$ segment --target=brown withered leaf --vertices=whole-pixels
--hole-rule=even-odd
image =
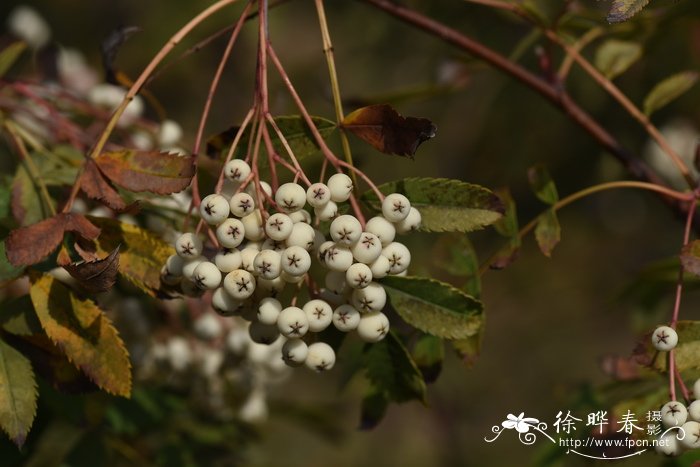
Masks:
[[[90,198],[103,203],[108,207],[116,211],[121,211],[126,208],[126,204],[119,194],[116,190],[100,171],[93,159],[87,159],[85,163],[85,171],[80,181],[82,191]]]
[[[35,264],[42,261],[57,248],[67,231],[76,233],[82,237],[94,241],[99,235],[100,229],[94,225],[83,215],[72,213],[60,213],[52,217],[26,227],[19,228],[11,231],[5,243],[7,257],[10,263],[15,266],[25,266]]]
[[[340,126],[368,143],[381,152],[387,154],[393,154],[413,158],[418,146],[425,141],[434,137],[436,132],[437,128],[430,120],[424,118],[408,117],[401,116],[394,108],[387,104],[379,104],[360,108],[347,115]]]
[[[119,245],[105,258],[92,261],[68,264],[63,267],[89,292],[94,293],[105,292],[111,288],[116,281],[119,263]]]
[[[128,149],[124,150],[104,153],[94,160],[102,173],[115,184],[130,191],[137,192],[147,191],[158,194],[169,194],[181,191],[188,187],[195,172],[195,158],[154,151],[140,151]]]

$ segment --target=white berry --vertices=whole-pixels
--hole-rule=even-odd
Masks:
[[[656,452],[668,456],[674,456],[679,455],[682,451],[682,447],[677,437],[677,432],[672,431],[663,434],[659,439],[655,447]]]
[[[198,287],[202,289],[211,290],[218,288],[221,283],[222,275],[220,271],[215,264],[207,261],[203,261],[194,269],[193,276],[193,280]]]
[[[228,217],[230,212],[229,201],[223,196],[219,194],[211,194],[202,199],[200,206],[200,215],[204,221],[211,225],[217,225],[224,221]]]
[[[205,257],[200,256],[187,260],[183,266],[182,271],[182,276],[191,281],[194,280],[195,269],[199,266],[202,262],[207,261]]]
[[[223,330],[221,322],[217,316],[210,311],[199,316],[193,323],[193,330],[197,336],[204,340],[212,340],[220,336]]]
[[[348,215],[341,215],[332,221],[329,231],[332,239],[337,243],[348,246],[352,245],[359,239],[362,232],[362,228],[360,223],[354,216]]]
[[[341,245],[335,244],[327,249],[324,256],[325,260],[324,263],[330,270],[345,272],[353,264],[353,257],[352,253],[348,247]]]
[[[315,229],[309,224],[300,222],[293,225],[290,235],[286,238],[287,246],[299,246],[305,248],[308,252],[313,248],[315,239]]]
[[[307,367],[318,372],[330,370],[334,366],[335,360],[335,352],[329,345],[323,342],[315,342],[308,347],[308,353],[305,362]]]
[[[240,269],[230,272],[225,276],[223,285],[227,292],[235,299],[242,300],[249,298],[254,292],[256,284],[255,279],[251,273],[245,270]]]
[[[389,331],[389,321],[386,315],[378,311],[362,315],[357,329],[358,335],[363,341],[374,343],[381,341]]]
[[[245,229],[243,223],[238,219],[232,218],[228,218],[218,225],[216,229],[216,237],[222,247],[227,248],[234,248],[239,246],[245,237]]]
[[[224,168],[224,174],[227,179],[237,182],[241,183],[245,181],[251,173],[251,169],[248,163],[241,159],[233,159],[226,164]]]
[[[275,296],[279,295],[284,289],[286,282],[280,277],[270,280],[262,278],[258,278],[256,281],[256,287],[270,295]]]
[[[409,200],[404,195],[397,193],[393,193],[385,197],[382,203],[382,214],[388,221],[396,223],[402,221],[408,216],[411,206]]]
[[[370,268],[366,264],[360,263],[355,263],[348,268],[345,275],[345,279],[348,285],[353,288],[364,288],[372,281],[373,277]]]
[[[168,286],[174,286],[179,284],[182,279],[182,275],[175,275],[170,273],[167,268],[167,265],[163,265],[160,272],[160,278],[162,283]]]
[[[260,303],[258,307],[257,316],[258,321],[264,324],[271,325],[276,325],[279,315],[282,310],[282,305],[276,298],[268,297],[263,299]]]
[[[186,261],[179,255],[175,254],[170,256],[166,261],[165,266],[168,273],[173,276],[182,276],[183,272],[182,272]]]
[[[298,284],[304,281],[305,277],[305,275],[304,274],[300,275],[293,275],[283,270],[280,275],[280,277],[284,282],[294,284]]]
[[[336,242],[330,241],[323,241],[316,251],[317,253],[317,258],[322,265],[325,265],[325,262],[328,250],[334,246]]]
[[[388,259],[384,256],[379,256],[370,266],[371,271],[374,279],[379,279],[384,277],[389,274],[391,269],[391,265]]]
[[[321,207],[326,204],[331,200],[331,194],[330,190],[328,186],[322,183],[314,183],[307,189],[306,194],[306,199],[308,204],[314,208]]]
[[[395,239],[396,229],[394,225],[383,217],[379,216],[375,216],[367,221],[365,227],[365,231],[376,235],[379,239],[383,247],[388,245]]]
[[[686,407],[682,403],[675,401],[671,401],[662,406],[661,411],[661,420],[664,426],[668,428],[676,426],[680,426],[686,422],[688,413]]]
[[[261,250],[256,256],[253,263],[256,274],[260,277],[270,280],[277,278],[281,272],[281,255],[277,251],[271,250]]]
[[[184,233],[175,241],[175,246],[177,254],[187,260],[201,255],[203,250],[203,244],[200,238],[191,233]]]
[[[311,259],[309,253],[305,248],[298,246],[289,246],[282,254],[282,269],[289,274],[293,276],[302,276],[308,271],[311,265]]]
[[[338,208],[336,202],[330,201],[321,207],[314,208],[314,213],[320,221],[327,221],[332,219],[336,217],[338,213]]]
[[[333,310],[327,302],[317,299],[315,299],[308,302],[303,306],[303,310],[306,314],[309,325],[309,330],[312,332],[320,332],[327,328],[332,323]]]
[[[678,342],[678,336],[675,330],[668,326],[660,326],[656,328],[651,337],[652,343],[657,350],[664,351],[669,351],[675,348]]]
[[[285,363],[290,366],[295,367],[302,365],[305,361],[308,355],[308,345],[302,340],[297,338],[293,338],[287,340],[282,347],[282,357]]]
[[[216,312],[223,316],[232,316],[242,304],[239,300],[234,299],[223,287],[218,287],[212,295],[212,306]]]
[[[333,323],[337,329],[343,332],[349,332],[357,328],[361,320],[361,316],[358,310],[352,306],[347,304],[343,304],[336,308],[333,314]]]
[[[253,210],[255,211],[240,219],[243,224],[245,232],[245,238],[252,241],[258,241],[263,239],[265,235],[262,218],[261,212],[257,209]]]
[[[700,422],[700,400],[695,400],[689,405],[687,409],[688,413],[688,417],[692,420]]]
[[[404,219],[400,221],[395,224],[396,232],[400,234],[405,234],[412,231],[419,229],[422,221],[422,217],[419,211],[415,207],[410,207],[408,216]]]
[[[288,215],[281,213],[275,213],[268,218],[265,226],[265,230],[268,237],[276,241],[284,241],[289,237],[292,232],[294,224]]]
[[[688,421],[682,425],[681,430],[682,435],[679,435],[679,439],[680,443],[684,448],[689,449],[693,449],[700,448],[700,424],[696,421]]]
[[[382,253],[382,245],[379,239],[376,235],[369,232],[363,232],[356,243],[350,247],[354,258],[360,263],[369,264],[373,263]]]
[[[327,186],[330,190],[330,197],[333,202],[343,202],[348,200],[353,190],[353,184],[351,178],[344,174],[338,173],[331,176],[328,180]]]
[[[300,210],[289,213],[289,216],[295,224],[298,223],[303,223],[310,224],[312,220],[310,213],[304,209],[300,209]]]
[[[300,308],[291,306],[282,310],[279,315],[277,321],[277,326],[281,334],[287,337],[294,337],[298,338],[305,335],[309,328],[308,320],[305,312]]]
[[[410,252],[406,246],[397,242],[393,242],[382,249],[382,256],[386,257],[389,260],[390,268],[389,274],[398,274],[406,271],[410,264],[411,258]]]
[[[302,209],[306,202],[306,192],[301,185],[294,183],[285,183],[279,187],[275,195],[275,201],[280,209],[289,213]]]
[[[229,204],[230,208],[230,212],[235,216],[240,218],[244,217],[253,212],[255,208],[255,203],[253,198],[250,194],[243,192],[235,194],[231,198]]]
[[[240,268],[252,274],[255,274],[255,270],[254,263],[256,257],[259,252],[259,250],[249,247],[247,247],[240,251],[241,259],[241,264]]]
[[[270,345],[278,339],[279,335],[279,331],[275,325],[268,325],[254,320],[249,327],[249,335],[252,341],[256,343]]]
[[[386,303],[386,293],[384,288],[379,284],[375,282],[371,282],[367,287],[360,289],[354,289],[352,296],[352,303],[360,312],[365,313],[380,311],[383,309]]]

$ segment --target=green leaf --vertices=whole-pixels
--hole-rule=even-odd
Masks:
[[[0,281],[6,281],[14,279],[20,276],[24,270],[24,268],[14,266],[9,262],[7,258],[6,251],[5,240],[0,240]]]
[[[644,113],[648,116],[665,106],[685,93],[695,85],[700,75],[694,71],[684,71],[671,76],[665,79],[656,85],[645,98],[644,103]]]
[[[623,22],[628,20],[643,9],[649,2],[649,0],[613,0],[611,8],[607,16],[607,20],[611,23]]]
[[[11,205],[12,212],[14,217],[21,226],[31,225],[51,216],[51,213],[39,193],[39,189],[33,182],[28,172],[24,166],[20,164],[17,168],[12,182]]]
[[[609,79],[613,79],[623,73],[642,57],[643,51],[641,44],[630,41],[624,41],[616,39],[610,39],[605,42],[597,49],[595,57],[595,66]]]
[[[460,288],[470,295],[478,298],[481,293],[481,278],[479,272],[479,261],[475,250],[467,235],[456,233],[442,234],[436,245],[433,255],[434,263],[451,275],[466,279],[466,281]]]
[[[494,259],[489,266],[495,269],[502,269],[506,267],[515,260],[519,251],[522,242],[519,233],[519,227],[516,206],[508,188],[497,190],[497,194],[504,204],[505,208],[505,214],[494,226],[495,230],[503,236],[509,239],[509,243],[505,246],[496,254]]]
[[[415,344],[412,351],[413,359],[420,370],[426,383],[431,383],[437,380],[442,368],[444,357],[444,347],[442,339],[438,338],[434,336],[425,334],[420,337]]]
[[[380,281],[385,288],[391,300],[392,306],[403,319],[412,326],[431,335],[448,339],[461,339],[475,335],[479,332],[483,324],[483,306],[481,302],[448,284],[432,279],[420,277],[411,277],[387,276]]]
[[[398,402],[403,402],[416,399],[425,403],[426,393],[426,387],[420,371],[399,338],[391,331],[383,340],[378,343],[367,346],[365,352],[365,363],[367,377],[375,388],[384,394],[391,400]]]
[[[39,334],[43,332],[40,324],[34,311],[29,295],[27,295],[5,302],[0,305],[0,326],[4,330],[12,334],[22,336],[27,336],[35,334]]]
[[[112,394],[129,397],[131,391],[131,367],[128,354],[123,342],[109,319],[95,303],[88,299],[80,299],[73,292],[51,276],[45,275],[33,275],[30,291],[31,299],[40,322],[48,337],[60,347],[68,358],[102,389]]]
[[[559,199],[557,189],[546,168],[544,165],[539,164],[532,167],[528,170],[528,178],[531,188],[537,197],[539,199],[545,203],[551,205],[555,204]]]
[[[99,255],[107,255],[119,246],[119,273],[147,294],[155,296],[161,285],[160,280],[160,270],[169,256],[175,253],[174,249],[167,243],[149,231],[133,225],[106,218],[90,217],[91,221],[103,231],[96,241]]]
[[[21,41],[19,41],[11,44],[5,48],[0,52],[0,79],[4,76],[19,58],[24,50],[27,48],[27,44]]]
[[[320,151],[319,147],[316,142],[303,117],[299,115],[275,117],[275,121],[288,143],[297,160],[302,160]],[[234,126],[210,138],[207,143],[207,155],[225,157],[240,127]],[[322,138],[326,139],[336,130],[337,126],[335,122],[321,117],[311,117]],[[242,136],[233,157],[243,157],[248,146],[250,134],[250,126],[248,126]],[[284,158],[289,158],[288,154],[280,139],[274,129],[270,128],[270,136],[274,147],[279,155]],[[258,161],[263,168],[268,164],[266,156]]]
[[[452,346],[459,356],[464,364],[469,368],[473,367],[481,353],[481,350],[483,338],[483,324],[481,331],[477,334],[468,338],[449,341]]]
[[[363,398],[361,408],[360,424],[359,429],[362,430],[370,430],[376,427],[385,416],[390,401],[383,392],[372,387],[367,394]]]
[[[8,435],[12,441],[21,448],[31,427],[36,413],[37,389],[34,374],[29,360],[8,344],[0,339],[0,426]]]
[[[553,250],[560,240],[560,227],[556,213],[554,209],[550,208],[538,217],[535,233],[536,240],[541,251],[545,256],[550,257]]]
[[[421,230],[435,232],[470,232],[492,224],[502,217],[504,210],[501,200],[491,191],[483,187],[453,179],[439,178],[408,178],[400,181],[387,183],[379,186],[379,190],[385,194],[396,192],[406,195],[409,199],[412,206],[419,210],[422,217],[422,223]],[[362,195],[363,200],[374,210],[381,211],[381,204],[373,191],[369,191]]]

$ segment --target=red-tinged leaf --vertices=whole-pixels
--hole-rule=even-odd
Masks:
[[[181,191],[188,187],[195,172],[195,158],[153,151],[126,150],[103,153],[94,160],[104,175],[117,185],[134,192],[147,191],[158,194],[169,194]]]
[[[104,292],[110,289],[116,281],[119,264],[119,247],[116,247],[106,258],[93,261],[69,264],[64,266],[67,271],[89,292],[94,293]]]
[[[29,226],[16,229],[10,232],[5,244],[7,257],[10,263],[15,266],[23,266],[35,264],[42,261],[58,247],[66,231],[74,232],[87,239],[94,240],[99,236],[100,229],[95,226],[83,215],[72,213],[60,213],[50,218]]]
[[[388,104],[380,104],[364,107],[356,110],[347,116],[341,123],[341,127],[351,132],[374,147],[379,151],[386,154],[394,154],[413,158],[418,146],[425,141],[434,137],[437,128],[429,119],[402,116]]]
[[[541,251],[545,256],[550,257],[553,250],[560,240],[560,227],[556,213],[553,208],[548,210],[539,216],[535,230],[535,234],[536,240]]]
[[[14,443],[21,447],[32,425],[36,412],[37,389],[34,374],[29,360],[22,354],[2,340],[0,340],[0,425]]]
[[[93,159],[88,159],[85,164],[85,171],[81,179],[81,188],[86,195],[92,199],[101,202],[110,208],[116,211],[121,211],[126,208],[126,204],[119,194],[109,181],[104,176],[95,163]]]
[[[680,260],[685,270],[696,275],[700,276],[700,240],[694,240],[682,248],[680,256]]]
[[[80,299],[69,289],[49,275],[33,275],[30,296],[40,322],[47,335],[65,354],[68,359],[102,389],[112,394],[129,397],[131,392],[131,367],[128,354],[121,339],[111,322],[95,303],[88,299]]]

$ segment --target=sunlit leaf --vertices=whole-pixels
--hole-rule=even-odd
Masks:
[[[158,194],[169,194],[181,191],[188,187],[195,172],[194,157],[188,157],[154,151],[141,151],[126,149],[124,150],[104,153],[94,159],[101,172],[115,184],[130,191],[137,192],[147,191]]]
[[[665,79],[656,85],[645,98],[644,103],[644,113],[648,116],[665,106],[685,93],[695,85],[700,75],[694,71],[685,71],[671,76]]]
[[[538,215],[537,224],[535,228],[535,237],[541,251],[545,256],[550,257],[553,250],[560,240],[560,227],[556,213],[554,209],[550,208],[539,216]]]
[[[372,146],[379,151],[386,154],[394,154],[402,156],[413,157],[419,145],[435,136],[437,128],[430,120],[424,118],[406,117],[402,116],[388,104],[380,104],[364,107],[356,110],[346,116],[341,124],[342,128],[349,131]]]
[[[422,331],[435,336],[448,339],[462,339],[475,335],[480,331],[483,324],[483,306],[481,302],[448,284],[430,278],[387,276],[380,281],[385,288],[391,300],[392,306],[405,321],[414,327]]]
[[[88,299],[80,299],[73,292],[51,276],[34,274],[30,291],[31,299],[40,322],[48,337],[61,348],[74,365],[82,370],[94,383],[107,392],[122,396],[129,396],[131,391],[131,368],[128,354],[120,337],[110,321],[94,302]]]
[[[19,41],[11,44],[4,48],[0,53],[0,77],[1,79],[17,61],[28,45],[23,41]]]
[[[624,41],[616,39],[610,39],[606,41],[597,49],[595,57],[595,66],[609,79],[613,79],[623,73],[642,57],[643,51],[641,44],[630,41]]]
[[[607,16],[607,20],[611,23],[623,22],[628,20],[643,9],[649,2],[649,0],[614,0]]]
[[[380,191],[385,194],[396,192],[406,195],[414,207],[421,213],[422,219],[421,230],[436,232],[470,232],[492,224],[502,217],[504,209],[500,199],[491,191],[483,187],[453,179],[433,178],[408,178],[399,181],[387,183],[379,186]],[[363,200],[374,210],[381,211],[381,205],[375,193],[371,190],[362,195]]]
[[[539,164],[528,169],[528,178],[531,188],[537,197],[539,199],[546,204],[553,205],[559,200],[558,192],[556,186],[544,165]]]
[[[0,425],[14,443],[21,447],[24,443],[31,427],[36,413],[37,389],[34,374],[29,360],[19,352],[2,340],[0,340]]]

